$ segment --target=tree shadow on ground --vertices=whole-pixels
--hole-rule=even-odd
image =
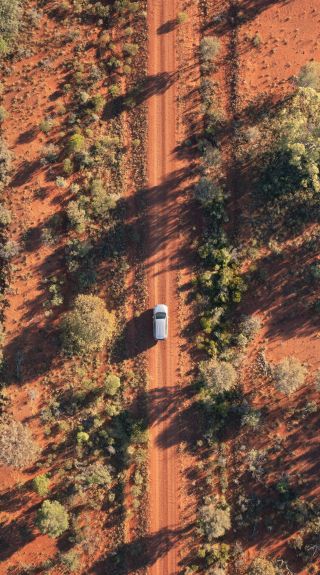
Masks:
[[[153,533],[137,539],[131,542],[120,545],[115,552],[91,566],[88,572],[92,574],[94,573],[100,575],[107,573],[119,575],[128,575],[143,569],[149,568],[168,553],[171,549],[181,541],[181,539],[191,533],[194,525],[190,524],[182,528],[162,529],[158,533]]]

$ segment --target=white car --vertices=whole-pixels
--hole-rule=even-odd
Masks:
[[[153,314],[153,335],[156,340],[165,340],[168,335],[168,307],[164,304],[159,304],[154,307]]]

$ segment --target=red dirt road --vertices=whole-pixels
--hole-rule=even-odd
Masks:
[[[149,351],[150,393],[150,532],[153,550],[149,550],[151,563],[150,571],[151,575],[172,575],[177,572],[179,529],[179,460],[177,451],[179,396],[178,380],[179,356],[179,338],[177,276],[180,265],[179,216],[179,163],[175,157],[175,149],[177,145],[176,120],[176,34],[175,26],[176,8],[174,0],[150,0],[148,7],[149,47],[149,77],[155,89],[149,100],[148,119],[148,176],[149,210],[147,277],[150,308],[157,303],[166,303],[169,307],[169,336],[167,342],[159,342]]]

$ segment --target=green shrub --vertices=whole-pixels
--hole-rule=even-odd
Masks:
[[[63,322],[62,327],[63,347],[66,352],[72,354],[79,354],[81,355],[101,350],[112,335],[114,330],[114,315],[107,311],[104,301],[97,296],[89,295],[78,295],[72,311],[67,314]]]
[[[185,12],[179,12],[177,16],[177,24],[179,25],[183,24],[187,22],[189,18],[188,19],[188,14]]]
[[[7,422],[3,422],[0,426],[0,464],[5,465],[19,469],[22,469],[34,463],[39,453],[39,449],[36,443],[33,441],[32,436],[28,428],[20,422],[12,420]]]
[[[261,323],[259,319],[259,318],[252,316],[246,316],[242,321],[240,325],[240,333],[246,337],[248,341],[251,341],[257,333],[261,327]]]
[[[46,474],[42,474],[34,478],[32,483],[34,491],[40,496],[42,497],[46,496],[49,491],[50,485],[50,481]]]
[[[218,361],[213,359],[200,364],[200,373],[205,383],[213,394],[223,393],[234,388],[237,382],[237,371],[231,363],[224,361]]]
[[[139,50],[139,46],[138,44],[130,43],[125,43],[123,47],[123,50],[124,54],[131,56],[135,56],[138,52]]]
[[[91,106],[94,112],[99,114],[100,113],[103,111],[105,104],[105,100],[103,96],[99,94],[98,94],[94,96],[93,97],[90,101]]]
[[[89,434],[83,431],[79,431],[77,434],[76,439],[77,437],[77,444],[81,445],[88,442],[90,438]]]
[[[201,40],[200,45],[200,59],[202,64],[206,66],[212,64],[218,55],[220,50],[220,42],[216,37],[212,36],[207,36]]]
[[[6,41],[0,36],[0,56],[8,54],[10,51],[9,47]]]
[[[66,569],[69,574],[78,570],[80,566],[80,558],[78,554],[75,550],[71,549],[71,550],[60,555],[60,562],[62,566]]]
[[[5,184],[6,184],[8,180],[8,176],[11,168],[11,154],[7,147],[5,141],[0,138],[0,183]]]
[[[7,117],[7,113],[6,109],[2,106],[0,104],[0,123],[4,121]]]
[[[112,84],[109,88],[109,94],[113,97],[118,97],[120,95],[121,91],[121,89],[119,85],[117,84]]]
[[[80,207],[79,202],[75,200],[76,201],[70,201],[67,207],[67,216],[71,227],[79,233],[85,232],[86,224],[86,213],[84,209]]]
[[[9,261],[18,255],[20,250],[18,244],[13,240],[8,239],[0,248],[0,257],[7,261]]]
[[[61,176],[57,176],[56,181],[55,180],[57,187],[62,188],[66,188],[67,186],[67,182],[65,178]]]
[[[265,559],[261,558],[256,558],[252,563],[248,571],[248,575],[276,575],[276,571],[272,563],[269,561]]]
[[[92,206],[94,214],[97,218],[106,218],[111,210],[115,208],[118,200],[118,197],[114,194],[110,194],[101,180],[93,180],[91,184],[90,188],[92,199]]]
[[[58,537],[68,529],[69,523],[69,519],[67,510],[57,501],[53,500],[54,501],[45,500],[42,505],[38,512],[36,522],[39,529],[41,533],[46,534],[54,538]]]
[[[311,88],[317,91],[320,91],[320,62],[316,61],[311,61],[302,67],[300,71],[299,75],[297,79],[297,86]]]
[[[273,379],[276,390],[287,395],[289,395],[293,393],[303,385],[305,381],[305,377],[307,373],[307,369],[294,357],[286,357],[277,365],[273,369]]]
[[[252,40],[252,43],[255,48],[259,48],[261,45],[261,41],[262,43],[260,35],[257,33],[256,33]]]
[[[105,378],[104,383],[105,390],[108,395],[112,396],[116,395],[120,388],[121,384],[120,378],[116,375],[111,373],[107,374]]]
[[[230,508],[224,500],[220,500],[213,498],[207,498],[205,503],[199,510],[199,528],[201,533],[206,539],[210,543],[214,541],[214,539],[219,538],[225,535],[225,533],[231,529],[231,517]]]
[[[63,163],[63,170],[66,176],[70,176],[74,171],[74,165],[71,159],[70,158],[66,158]]]
[[[67,143],[67,152],[70,154],[81,152],[85,147],[85,139],[83,135],[78,133],[74,133],[69,139]]]
[[[213,204],[219,203],[223,204],[225,197],[224,190],[218,185],[212,181],[207,177],[202,177],[199,182],[195,185],[194,194],[196,199],[205,207],[209,207]]]
[[[19,0],[0,0],[0,53],[4,54],[10,51],[10,42],[14,40],[18,33],[21,15],[21,5]]]
[[[98,462],[89,465],[80,475],[79,478],[82,484],[87,487],[96,486],[107,486],[111,485],[112,481],[112,476],[111,474],[112,470],[111,466],[104,465]]]
[[[52,119],[48,118],[42,120],[39,126],[39,128],[43,133],[47,134],[51,131],[54,126],[54,123]]]
[[[265,134],[265,141],[268,142],[267,149],[263,151],[257,162],[260,166],[258,193],[262,195],[263,199],[269,202],[273,201],[275,206],[270,205],[271,214],[277,214],[282,206],[282,211],[286,217],[285,224],[288,225],[289,209],[291,205],[296,220],[308,217],[309,212],[312,217],[314,209],[313,198],[317,200],[320,189],[319,167],[320,163],[320,149],[318,145],[318,132],[317,127],[320,122],[320,94],[309,88],[299,88],[297,92],[273,119],[269,119]],[[306,210],[310,204],[310,211]]]
[[[11,213],[9,209],[2,205],[0,205],[0,225],[5,226],[9,225],[11,222]]]
[[[261,414],[259,410],[251,409],[250,409],[245,413],[243,415],[241,421],[241,425],[248,428],[253,429],[257,429],[259,426],[261,418]]]

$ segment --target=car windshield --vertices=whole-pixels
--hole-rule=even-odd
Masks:
[[[157,312],[155,316],[157,320],[158,319],[165,319],[166,317],[166,313],[164,312]]]

